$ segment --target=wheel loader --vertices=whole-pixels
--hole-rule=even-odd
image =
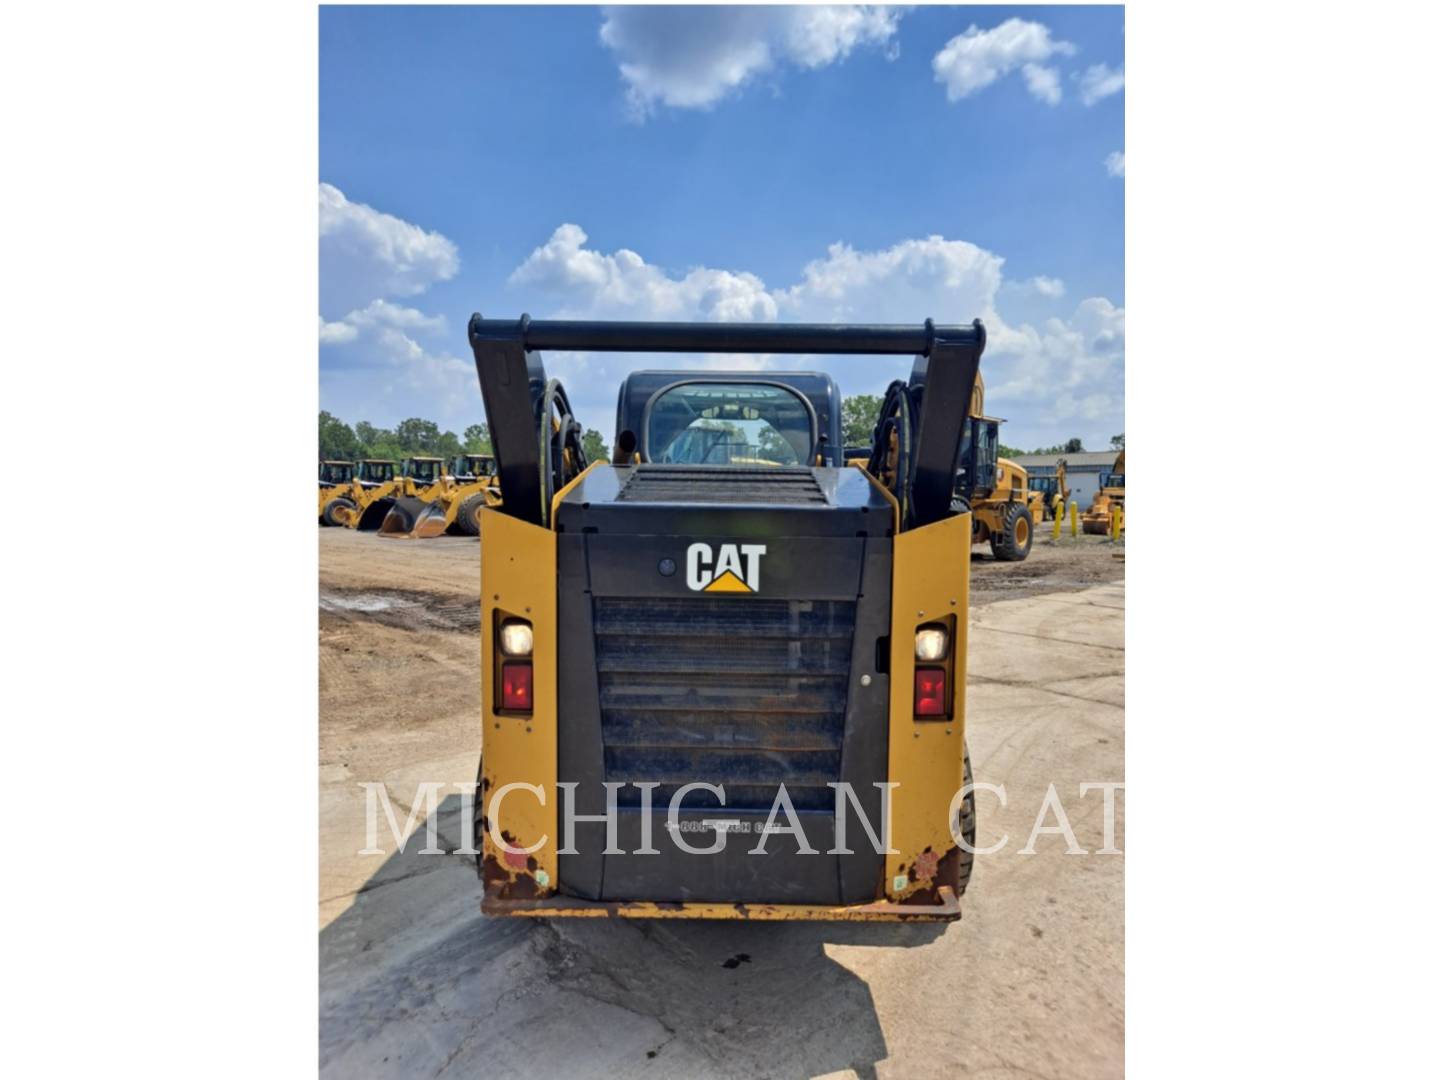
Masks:
[[[493,455],[470,454],[453,457],[447,470],[434,485],[397,498],[381,526],[380,535],[392,538],[428,539],[450,532],[473,536],[479,535],[478,509],[486,505],[498,505],[501,501]]]
[[[429,531],[433,516],[430,508],[445,490],[448,476],[444,460],[438,457],[411,456],[403,462],[398,487],[378,527],[378,535],[387,538],[411,538],[422,535],[436,535],[444,530],[443,523],[436,532]]]
[[[971,509],[973,523],[972,544],[989,543],[993,557],[1000,561],[1022,561],[1028,556],[1033,540],[1033,525],[1044,496],[1030,491],[1027,471],[1012,460],[998,456],[1000,419],[984,415],[984,380],[977,375],[955,473],[955,496]]]
[[[1111,471],[1101,475],[1099,490],[1090,507],[1081,517],[1082,530],[1087,534],[1108,535],[1111,530],[1113,513],[1117,507],[1123,510],[1125,490],[1125,452],[1122,448],[1117,456]]]
[[[473,316],[469,332],[505,502],[482,509],[480,701],[484,739],[474,816],[483,912],[502,916],[945,921],[957,918],[972,868],[975,821],[964,732],[971,509],[954,497],[955,471],[986,333],[982,324],[922,326],[626,323],[486,319]],[[877,366],[909,357],[909,378],[896,380],[868,457],[884,469],[845,464],[837,386],[826,373],[745,369],[632,372],[620,387],[613,463],[588,463],[564,386],[547,376],[541,351],[870,356]]]
[[[395,462],[381,459],[365,459],[355,463],[355,474],[347,491],[334,497],[327,505],[322,515],[328,523],[352,528],[377,529],[393,503],[398,487]]]
[[[344,497],[353,481],[355,468],[354,463],[346,461],[324,460],[319,463],[319,490],[318,513],[319,520],[322,525],[337,525],[327,514],[327,509],[335,499]]]

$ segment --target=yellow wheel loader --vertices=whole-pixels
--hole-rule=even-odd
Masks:
[[[484,745],[474,812],[483,912],[508,916],[941,921],[958,918],[973,863],[975,818],[964,732],[971,509],[954,499],[955,468],[986,333],[981,324],[904,326],[628,323],[492,320],[474,316],[469,332],[505,499],[482,510],[480,702]],[[890,460],[884,477],[844,461],[839,392],[828,374],[753,369],[632,371],[620,388],[614,462],[588,464],[564,387],[547,376],[540,350],[728,354],[854,354],[911,360],[898,413],[881,420],[869,458]]]
[[[402,464],[399,486],[386,514],[379,525],[378,536],[389,538],[426,538],[444,533],[446,525],[441,514],[437,525],[437,516],[432,507],[446,490],[448,477],[444,460],[438,457],[408,457]]]
[[[330,526],[339,524],[328,512],[337,499],[346,497],[353,482],[355,469],[354,463],[346,461],[324,460],[319,463],[319,491],[318,514],[320,524]]]
[[[1087,534],[1108,535],[1111,530],[1111,519],[1116,508],[1123,508],[1125,490],[1124,475],[1125,451],[1121,449],[1111,471],[1101,475],[1100,488],[1090,507],[1081,517],[1082,530]]]
[[[970,510],[973,522],[972,544],[989,543],[992,554],[998,561],[1023,561],[1028,555],[1033,541],[1034,523],[1044,497],[1030,491],[1027,471],[1012,460],[998,456],[1000,419],[984,415],[984,380],[977,375],[955,473],[955,497]]]
[[[388,537],[429,539],[450,532],[473,536],[479,535],[478,511],[484,505],[499,505],[501,501],[493,455],[469,454],[454,458],[438,480],[427,486],[421,486],[418,481],[397,500],[381,526],[380,535]],[[423,459],[429,463],[440,459]]]
[[[454,459],[452,466],[455,484],[454,490],[448,494],[445,509],[448,526],[464,535],[479,536],[479,511],[486,506],[499,506],[502,501],[498,479],[498,467],[493,454],[467,454]]]
[[[365,459],[356,463],[354,476],[348,490],[334,498],[327,504],[324,515],[329,523],[352,528],[377,529],[392,505],[399,486],[394,461],[378,459]]]

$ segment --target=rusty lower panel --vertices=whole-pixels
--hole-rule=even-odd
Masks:
[[[960,902],[950,886],[940,886],[935,892],[934,904],[879,902],[862,905],[840,906],[761,904],[753,903],[663,903],[628,901],[590,901],[566,897],[523,899],[514,895],[503,896],[495,889],[488,890],[482,902],[482,913],[495,916],[685,919],[903,922],[948,922],[961,918]]]

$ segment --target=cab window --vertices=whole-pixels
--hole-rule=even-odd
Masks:
[[[807,464],[813,459],[815,437],[813,416],[804,399],[794,392],[778,385],[747,383],[690,383],[668,388],[651,401],[646,429],[646,460],[657,463],[697,465],[734,465],[791,466]]]

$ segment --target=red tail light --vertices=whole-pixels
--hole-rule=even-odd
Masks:
[[[915,716],[946,716],[948,711],[946,688],[946,671],[942,668],[917,667],[915,671]]]
[[[502,664],[501,686],[502,684],[501,707],[506,710],[528,712],[533,711],[533,670],[531,662],[516,662],[512,661]]]

